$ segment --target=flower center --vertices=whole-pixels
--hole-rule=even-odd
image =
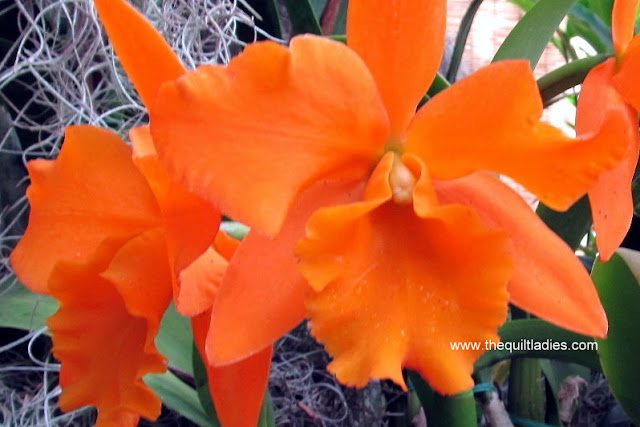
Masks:
[[[391,170],[389,176],[389,181],[391,188],[393,201],[398,204],[407,204],[412,203],[413,191],[416,184],[416,178],[407,166],[402,161],[399,155],[394,153],[394,156]]]

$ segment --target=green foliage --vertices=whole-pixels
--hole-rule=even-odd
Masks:
[[[545,48],[553,36],[562,20],[577,0],[539,0],[525,15],[512,30],[493,58],[493,62],[501,60],[521,58],[530,60],[532,70],[536,65]]]
[[[597,261],[594,267],[592,275],[609,321],[609,331],[606,339],[597,339],[599,355],[603,371],[616,398],[627,414],[636,424],[640,423],[640,394],[638,390],[640,382],[640,366],[637,361],[640,353],[640,336],[638,329],[640,322],[640,286],[638,282],[637,275],[640,271],[638,263],[639,252],[626,250],[631,255],[626,259],[635,258],[635,266],[629,265],[622,256],[615,254],[608,262],[604,263]]]
[[[58,308],[58,304],[56,300],[50,297],[41,295],[34,293],[25,287],[13,277],[8,277],[0,286],[0,327],[4,327],[28,330],[36,330],[45,326],[47,318],[56,312]]]

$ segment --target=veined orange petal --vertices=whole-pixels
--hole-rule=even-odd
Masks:
[[[354,200],[362,195],[362,184],[356,181],[319,181],[297,197],[280,233],[272,239],[252,230],[241,243],[229,264],[214,304],[211,326],[207,343],[207,353],[210,361],[215,365],[223,365],[235,362],[263,350],[302,321],[305,316],[304,301],[310,290],[298,269],[298,264],[294,254],[294,245],[303,236],[305,223],[312,212],[320,207]]]
[[[634,108],[636,112],[640,112],[640,83],[637,81],[640,74],[640,36],[636,36],[631,42],[624,55],[617,65],[617,71],[613,78],[614,85],[624,100]]]
[[[612,37],[615,51],[617,56],[621,57],[626,53],[624,53],[632,39],[634,34],[635,24],[637,11],[640,0],[615,0],[613,5],[612,22]]]
[[[487,170],[510,176],[534,193],[547,205],[556,210],[566,210],[580,197],[597,182],[599,174],[616,166],[627,151],[624,121],[617,115],[608,115],[597,135],[584,135],[578,139],[572,139],[564,135],[559,129],[539,121],[542,113],[542,103],[528,61],[500,61],[482,69],[433,98],[418,112],[408,131],[406,150],[421,157],[428,167],[434,179],[454,179],[479,170]]]
[[[416,107],[434,79],[443,55],[445,40],[446,0],[351,0],[349,4],[347,28],[348,45],[362,57],[373,75],[389,115],[392,138],[400,142],[403,138],[408,124],[415,112]]]
[[[296,251],[302,262],[301,270],[316,291],[307,301],[313,334],[335,359],[328,367],[346,385],[363,386],[372,378],[388,378],[405,387],[401,369],[404,365],[418,370],[438,392],[449,395],[472,387],[473,363],[482,352],[451,349],[451,342],[497,340],[497,328],[506,319],[508,295],[505,287],[513,269],[507,253],[507,242],[503,233],[485,231],[473,211],[463,206],[432,207],[433,217],[419,218],[411,205],[400,205],[390,202],[391,190],[380,186],[377,198],[372,191],[367,201],[317,210],[309,221],[306,238],[297,245]],[[391,170],[382,162],[374,174]]]
[[[213,244],[220,222],[221,215],[212,205],[195,195],[190,193],[171,178],[160,162],[156,154],[148,126],[142,126],[131,131],[130,135],[133,146],[133,162],[145,178],[155,197],[160,208],[166,239],[166,245],[168,250],[173,281],[173,290],[178,309],[182,314],[188,315],[180,311],[184,304],[190,305],[185,300],[187,293],[181,292],[177,278],[181,271],[189,266]],[[201,306],[200,302],[192,301],[194,305]],[[200,308],[207,309],[208,305]]]
[[[59,262],[51,274],[50,287],[51,293],[60,303],[60,310],[47,321],[53,336],[54,354],[61,362],[60,383],[62,390],[60,405],[65,412],[87,405],[98,407],[98,426],[136,426],[140,416],[155,420],[161,412],[161,401],[143,382],[142,377],[149,373],[160,373],[166,370],[164,359],[155,349],[152,338],[157,331],[150,328],[148,319],[129,314],[123,299],[112,282],[100,276],[120,246],[116,241],[109,241],[97,250],[87,263]],[[147,313],[148,316],[161,316],[162,313]]]
[[[164,81],[173,80],[184,74],[186,70],[179,59],[162,36],[151,24],[147,19],[125,0],[94,0],[100,19],[105,27],[110,40],[127,74],[133,83],[147,109],[151,108],[159,88]]]
[[[216,413],[222,425],[226,427],[255,427],[258,421],[269,377],[273,347],[270,346],[254,355],[230,365],[216,368],[207,363],[205,348],[205,343],[210,322],[211,311],[209,310],[191,319],[195,343],[206,366],[209,388],[216,409]]]
[[[469,207],[478,213],[484,225],[490,229],[506,231],[511,241],[515,271],[508,285],[511,303],[566,329],[591,336],[604,337],[607,331],[607,319],[594,286],[586,270],[569,247],[539,219],[522,198],[496,178],[486,173],[480,172],[457,180],[436,182],[436,190],[441,203],[458,203]]]
[[[576,130],[579,136],[596,132],[605,120],[606,114],[618,114],[629,129],[626,134],[627,154],[621,163],[613,169],[602,174],[597,184],[588,193],[590,201],[593,220],[597,236],[597,243],[601,259],[607,261],[621,244],[629,229],[633,215],[634,208],[631,185],[637,163],[640,146],[637,113],[628,106],[614,87],[612,81],[616,66],[615,59],[611,58],[591,71],[583,83],[578,104],[576,120]]]
[[[36,160],[28,163],[31,185],[26,193],[31,205],[28,229],[11,256],[11,263],[23,283],[31,289],[39,293],[49,293],[47,282],[54,264],[60,260],[87,262],[102,241],[108,238],[132,237],[145,230],[161,224],[161,218],[157,203],[144,178],[131,162],[131,150],[119,137],[110,131],[90,126],[73,126],[67,128],[65,140],[59,156],[56,161]]]
[[[322,38],[307,35],[294,38],[289,49],[271,42],[256,43],[249,46],[226,67],[204,66],[173,83],[162,86],[157,104],[151,111],[152,134],[160,156],[168,170],[188,188],[216,205],[227,215],[273,237],[279,230],[293,199],[304,187],[338,169],[355,177],[363,177],[382,150],[388,135],[388,123],[372,77],[359,57],[345,45]]]

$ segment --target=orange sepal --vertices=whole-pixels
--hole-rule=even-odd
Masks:
[[[382,98],[387,109],[392,129],[391,136],[399,142],[402,138],[419,102],[428,89],[434,78],[442,58],[445,42],[446,0],[404,0],[400,1],[378,0],[350,0],[347,27],[348,45],[362,57],[375,79]]]
[[[196,345],[206,367],[209,388],[215,407],[218,418],[224,427],[255,427],[258,421],[269,377],[273,347],[271,346],[247,358],[223,367],[214,367],[207,362],[205,343],[210,322],[211,311],[210,310],[190,319]]]
[[[29,162],[28,167],[31,183],[27,193],[31,208],[27,230],[11,256],[12,266],[24,284],[38,293],[49,294],[47,282],[54,265],[60,260],[87,262],[105,238],[126,238],[134,236],[161,223],[160,213],[153,195],[143,177],[131,161],[131,150],[119,137],[110,131],[90,126],[73,126],[67,128],[65,140],[59,156],[55,161],[37,160]]]
[[[311,213],[323,206],[347,202],[359,197],[362,191],[360,183],[351,181],[320,181],[298,196],[280,233],[272,240],[252,230],[241,243],[229,264],[214,304],[211,326],[207,343],[207,350],[210,361],[216,365],[224,365],[237,361],[264,349],[301,322],[305,316],[304,300],[310,291],[299,271],[297,260],[294,255],[294,244],[304,235],[304,226]]]
[[[434,179],[455,179],[479,170],[486,170],[509,175],[539,197],[546,204],[556,210],[566,210],[580,197],[597,182],[599,174],[616,166],[627,151],[624,122],[616,115],[609,115],[597,135],[586,135],[576,140],[567,137],[559,129],[539,121],[542,113],[542,104],[536,83],[527,61],[516,60],[497,62],[458,82],[429,101],[417,114],[408,131],[406,150],[418,155],[427,165]]]
[[[173,293],[178,305],[178,310],[185,315],[189,314],[180,311],[186,294],[182,294],[177,278],[181,271],[189,266],[211,246],[214,240],[220,223],[221,215],[212,205],[195,195],[189,192],[174,181],[165,170],[157,157],[148,126],[141,126],[130,132],[133,148],[133,162],[145,178],[155,197],[161,212],[173,281]],[[209,308],[205,305],[202,309]]]
[[[616,55],[620,57],[624,55],[627,48],[633,37],[634,33],[637,11],[640,0],[615,0],[613,5],[612,18],[612,35],[613,43]]]
[[[570,248],[540,220],[522,198],[496,178],[486,173],[477,173],[457,180],[436,183],[438,196],[442,203],[459,203],[474,209],[480,217],[484,225],[490,229],[505,231],[511,240],[515,270],[508,287],[511,302],[535,315],[569,330],[592,336],[605,337],[607,330],[607,319],[594,286],[586,270]]]
[[[597,184],[588,192],[600,256],[603,261],[607,261],[623,241],[630,227],[634,209],[631,185],[635,171],[640,147],[637,114],[622,98],[612,84],[612,79],[615,72],[615,59],[611,58],[591,71],[583,83],[579,99],[576,120],[576,129],[578,136],[596,132],[602,124],[607,114],[618,114],[629,129],[626,133],[627,154],[621,163],[613,169],[602,174]]]
[[[159,88],[164,81],[174,80],[187,71],[169,45],[147,19],[125,0],[95,0],[95,4],[102,22],[116,53],[129,77],[140,95],[147,109],[151,108]]]
[[[624,100],[634,108],[636,112],[640,112],[640,83],[637,78],[640,74],[640,36],[636,36],[631,42],[623,58],[617,63],[617,71],[613,79],[614,85]]]
[[[419,218],[411,205],[400,205],[390,202],[391,190],[378,185],[379,190],[371,191],[363,202],[318,210],[307,225],[307,237],[298,244],[297,253],[301,259],[301,270],[317,292],[307,302],[313,334],[334,358],[328,368],[346,385],[363,386],[372,378],[388,378],[405,387],[401,367],[410,367],[419,371],[438,392],[452,394],[472,387],[473,364],[483,351],[453,351],[451,342],[498,340],[497,329],[506,319],[508,298],[506,284],[512,272],[512,263],[506,254],[508,246],[504,234],[485,231],[473,211],[463,206],[430,207],[431,217]],[[373,175],[390,169],[382,163]]]
[[[204,66],[161,88],[157,104],[151,111],[151,129],[158,153],[168,170],[189,189],[213,203],[229,216],[271,236],[279,231],[294,197],[306,186],[338,169],[353,176],[363,177],[381,151],[388,134],[388,123],[372,77],[359,57],[343,44],[308,35],[293,38],[289,49],[272,42],[263,42],[250,45],[227,66]]]
[[[60,405],[65,412],[88,405],[98,407],[98,426],[136,426],[140,416],[154,420],[160,415],[161,401],[142,381],[143,376],[149,373],[160,373],[166,370],[164,359],[156,350],[152,340],[158,329],[150,325],[158,324],[162,313],[147,313],[148,319],[135,316],[128,312],[125,301],[112,282],[100,276],[120,247],[120,243],[112,239],[99,248],[87,263],[59,262],[53,270],[50,282],[51,293],[60,303],[60,310],[47,321],[52,333],[54,354],[61,363],[60,382],[62,389]]]

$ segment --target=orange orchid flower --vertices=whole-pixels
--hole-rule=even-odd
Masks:
[[[31,207],[28,229],[11,256],[12,266],[25,285],[36,292],[51,295],[60,301],[60,310],[48,320],[53,337],[55,355],[62,363],[60,382],[63,390],[60,403],[64,411],[91,404],[98,408],[98,426],[134,426],[141,416],[154,420],[160,413],[161,401],[142,381],[144,375],[166,371],[164,359],[153,344],[162,317],[172,299],[181,315],[193,316],[193,330],[198,345],[202,347],[201,336],[206,333],[201,319],[209,317],[223,271],[235,248],[233,240],[218,231],[221,215],[210,204],[186,190],[170,178],[158,160],[148,126],[131,130],[132,149],[114,133],[91,126],[68,127],[59,157],[55,161],[37,160],[28,163],[31,185],[27,192]],[[162,81],[175,78],[186,71],[164,40],[142,16],[125,1],[97,0],[96,5],[125,67],[146,105],[150,105]],[[257,423],[270,368],[271,348],[267,347],[254,356],[222,368],[209,368],[209,383],[219,419],[226,426],[249,426]],[[123,30],[137,41],[134,45],[123,37]]]
[[[608,323],[591,281],[571,250],[536,217],[520,198],[485,170],[509,175],[537,194],[547,205],[563,211],[595,184],[600,173],[615,166],[626,150],[618,135],[625,129],[616,115],[608,116],[599,132],[572,139],[539,120],[543,107],[527,61],[508,61],[492,64],[436,96],[415,113],[415,108],[434,78],[444,47],[445,0],[350,0],[348,16],[348,46],[310,34],[293,38],[288,48],[272,42],[253,43],[226,66],[204,66],[162,86],[151,110],[151,129],[162,162],[176,179],[227,214],[253,227],[227,266],[214,306],[206,347],[210,361],[220,366],[258,352],[308,316],[313,334],[335,358],[329,367],[344,384],[362,386],[371,378],[389,378],[404,386],[401,367],[416,368],[440,393],[455,393],[472,386],[472,365],[482,351],[452,351],[449,342],[497,340],[497,328],[506,318],[508,301],[566,328],[594,336],[605,336]]]
[[[594,226],[601,259],[607,261],[622,242],[628,231],[632,220],[634,209],[631,186],[637,164],[640,147],[640,137],[638,133],[638,113],[640,113],[640,84],[637,79],[640,74],[640,36],[633,37],[638,0],[616,0],[613,7],[612,26],[613,43],[616,55],[591,70],[583,83],[579,98],[576,121],[576,130],[579,135],[585,135],[598,130],[602,125],[607,115],[617,114],[626,126],[625,141],[627,145],[627,152],[622,162],[615,168],[602,174],[596,186],[588,192],[591,206]]]

